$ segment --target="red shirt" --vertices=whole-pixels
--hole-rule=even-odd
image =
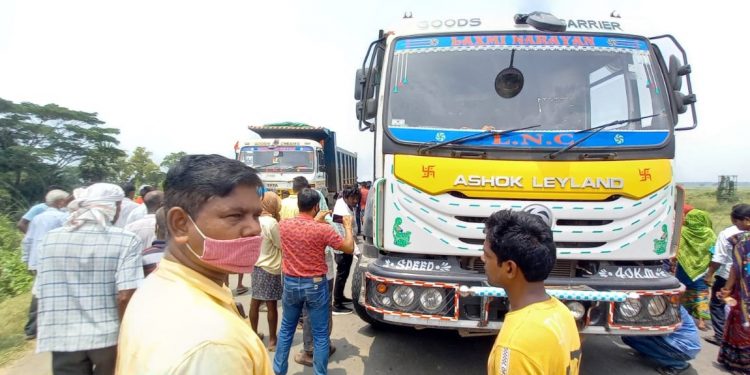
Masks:
[[[315,222],[310,216],[302,214],[292,219],[282,220],[279,224],[282,252],[282,270],[285,275],[299,277],[325,276],[327,272],[327,266],[325,258],[325,247],[329,246],[335,249],[339,248],[343,242],[343,238],[337,234],[331,224]]]
[[[365,188],[360,188],[361,197],[360,204],[360,208],[363,212],[364,211],[366,204],[368,194],[369,190]]]

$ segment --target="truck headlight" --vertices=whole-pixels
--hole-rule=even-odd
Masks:
[[[627,318],[632,318],[636,316],[640,313],[641,309],[641,304],[639,300],[633,299],[629,299],[620,304],[619,310],[622,315]]]
[[[647,305],[647,310],[650,315],[655,317],[662,315],[666,311],[667,307],[667,303],[663,297],[657,296],[653,296],[650,300]]]
[[[441,309],[444,299],[443,293],[439,290],[435,288],[429,288],[424,291],[420,296],[420,302],[421,306],[425,311],[432,312],[436,312]]]
[[[393,300],[395,304],[401,307],[406,307],[411,306],[415,299],[415,294],[414,290],[410,287],[401,285],[397,287],[393,290]]]
[[[584,305],[579,302],[573,301],[569,302],[567,302],[566,305],[570,311],[573,316],[575,320],[580,320],[585,314],[586,310]]]

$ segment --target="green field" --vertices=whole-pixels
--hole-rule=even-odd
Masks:
[[[750,204],[750,188],[738,188],[739,201],[734,203],[725,203],[727,202],[717,203],[715,193],[716,187],[691,187],[686,189],[686,198],[687,202],[694,207],[708,212],[712,216],[714,229],[717,233],[731,225],[730,215],[732,206],[737,203],[746,203]]]
[[[32,342],[25,340],[25,336],[23,328],[27,320],[27,316],[31,293],[27,293],[7,299],[0,303],[0,334],[0,367],[12,360],[19,357],[27,348],[31,350]]]

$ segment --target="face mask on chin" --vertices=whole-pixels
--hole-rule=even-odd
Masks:
[[[251,273],[260,254],[262,239],[261,235],[246,237],[242,237],[230,240],[218,240],[205,236],[190,216],[188,216],[191,222],[203,239],[203,254],[199,255],[193,250],[189,243],[186,243],[186,247],[197,257],[202,261],[215,267],[226,271],[230,273]]]

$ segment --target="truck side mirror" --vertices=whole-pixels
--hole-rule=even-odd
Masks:
[[[356,115],[358,120],[367,120],[375,118],[377,114],[377,108],[378,104],[376,99],[368,99],[361,101],[356,102]],[[366,104],[366,109],[363,114],[364,101]]]
[[[675,109],[678,114],[684,113],[688,110],[687,106],[693,104],[697,101],[695,94],[690,94],[686,95],[681,92],[683,77],[691,73],[691,67],[689,64],[683,65],[675,55],[670,55],[668,66],[668,76],[669,84],[673,92],[673,96],[675,104]]]
[[[354,96],[355,100],[361,100],[364,98],[372,98],[374,95],[374,89],[375,85],[374,78],[376,77],[374,68],[368,68],[366,69],[359,69],[356,71],[355,82],[355,91]],[[369,76],[369,87],[365,96],[365,90],[365,86],[367,82]]]

